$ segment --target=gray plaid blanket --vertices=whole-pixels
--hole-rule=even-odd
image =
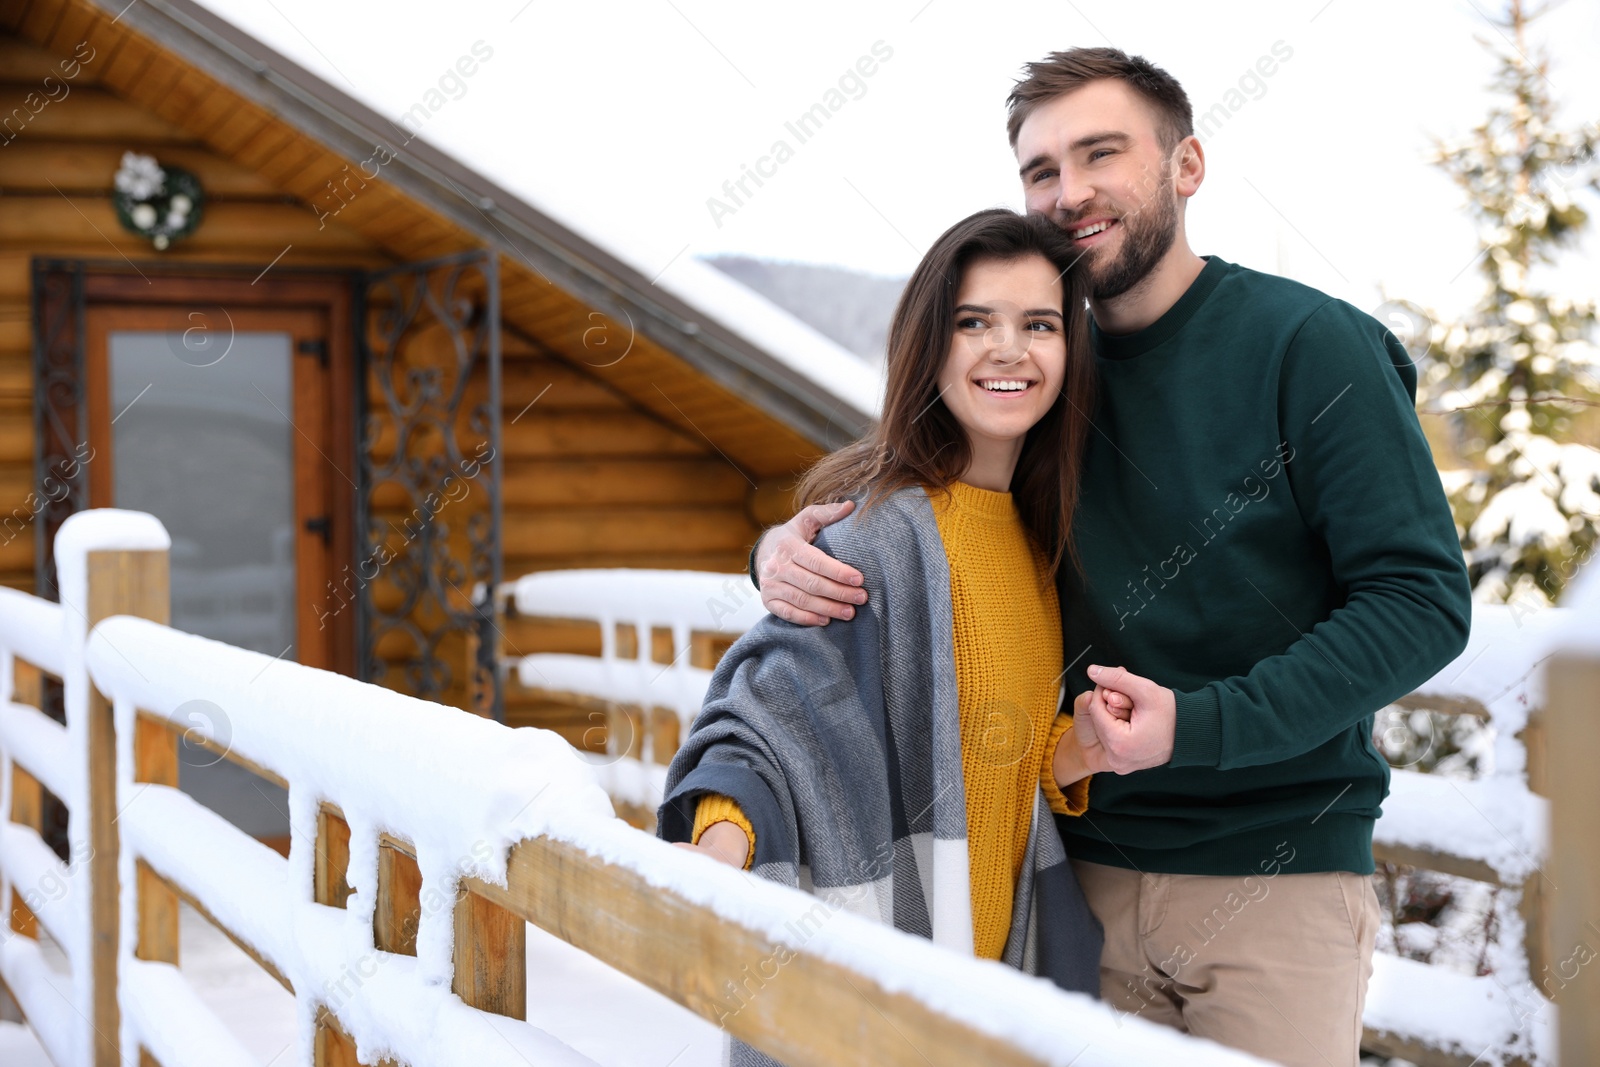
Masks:
[[[704,707],[670,767],[657,832],[672,842],[690,838],[698,796],[716,792],[736,799],[756,830],[755,874],[826,898],[831,904],[970,954],[973,940],[966,823],[947,559],[927,496],[916,488],[896,493],[863,517],[855,514],[821,532],[817,545],[862,572],[870,598],[851,621],[806,628],[767,616],[732,646],[714,673]],[[1074,877],[1051,813],[1039,791],[1003,961],[1071,990],[1098,995],[1101,931]]]

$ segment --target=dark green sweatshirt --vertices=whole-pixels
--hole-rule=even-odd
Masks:
[[[1122,666],[1176,691],[1176,744],[1170,764],[1126,775],[1095,774],[1086,816],[1058,819],[1069,852],[1077,858],[1150,872],[1231,875],[1373,870],[1371,833],[1388,785],[1388,767],[1371,741],[1374,713],[1437,673],[1465,647],[1470,620],[1469,584],[1453,520],[1415,412],[1416,370],[1399,341],[1376,320],[1343,301],[1294,282],[1211,258],[1189,289],[1155,324],[1130,335],[1093,334],[1101,385],[1074,529],[1086,579],[1065,568],[1061,600],[1070,692],[1089,690],[1087,665]]]

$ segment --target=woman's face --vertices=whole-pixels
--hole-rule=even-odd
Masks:
[[[937,382],[944,402],[978,451],[990,444],[1014,444],[1018,449],[1025,433],[1047,413],[1061,390],[1065,372],[1066,347],[1062,309],[1063,289],[1058,269],[1041,255],[1029,255],[1017,260],[978,259],[967,266],[956,298],[948,354]]]

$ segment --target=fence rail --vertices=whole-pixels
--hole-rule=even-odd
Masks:
[[[1045,1065],[1169,1062],[1244,1064],[1249,1058],[1109,1010],[992,962],[965,958],[841,910],[842,905],[762,881],[666,845],[616,819],[589,763],[551,732],[520,729],[165,627],[166,536],[150,518],[89,511],[67,520],[57,544],[64,608],[6,598],[17,611],[0,611],[0,749],[8,819],[0,828],[0,869],[10,926],[0,950],[0,978],[59,1067],[138,1062],[170,1067],[254,1062],[179,972],[178,908],[189,903],[295,996],[301,1027],[294,1062],[321,1064],[587,1064],[585,1058],[527,1020],[524,933],[531,922],[789,1063],[983,1063]],[[176,788],[180,742],[196,742],[289,789],[292,835],[287,858],[248,837]],[[75,867],[47,857],[29,806],[29,762],[60,787],[74,814],[73,840],[90,846]],[[17,708],[30,700],[21,650],[59,671],[67,693],[65,728]],[[68,950],[70,989],[48,970],[35,939],[40,926]],[[19,907],[43,878],[58,878],[61,891]],[[58,625],[55,634],[22,633],[29,621]]]

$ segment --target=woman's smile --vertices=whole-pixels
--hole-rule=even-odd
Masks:
[[[1029,378],[1008,378],[987,377],[976,380],[975,384],[985,393],[998,399],[1005,400],[1021,397],[1038,385],[1038,380]]]

